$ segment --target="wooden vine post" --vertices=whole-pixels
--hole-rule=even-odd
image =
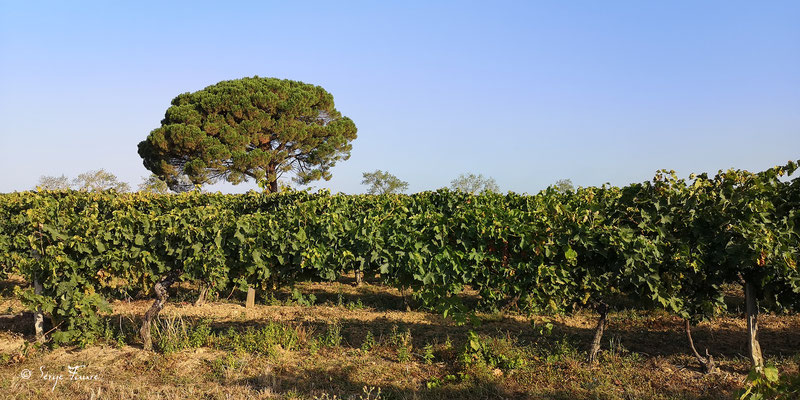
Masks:
[[[42,342],[44,339],[44,317],[40,307],[37,307],[33,315],[35,337],[38,342]],[[41,262],[42,255],[44,254],[44,249],[42,229],[42,223],[38,223],[37,227],[38,229],[38,236],[40,248],[32,250],[32,256],[37,262]],[[37,278],[34,278],[33,282],[34,288],[34,293],[37,295],[41,295],[43,291],[43,286]]]
[[[752,365],[759,374],[763,371],[764,361],[760,345],[758,341],[758,312],[759,314],[754,285],[749,281],[745,281],[745,302],[748,338],[748,350]]]
[[[208,285],[202,284],[199,294],[195,302],[194,301],[194,306],[201,306],[205,303],[209,288]]]
[[[246,308],[251,309],[249,308],[254,308],[255,304],[255,296],[256,290],[252,287],[248,287],[248,289],[246,301]]]
[[[41,308],[37,308],[33,315],[34,319],[34,327],[36,340],[40,342],[44,340],[44,329],[43,325],[44,321],[44,317]],[[41,284],[38,280],[34,280],[34,293],[37,295],[41,295],[43,291],[43,288]]]

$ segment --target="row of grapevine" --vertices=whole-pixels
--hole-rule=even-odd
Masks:
[[[610,298],[624,296],[643,306],[667,309],[693,323],[724,311],[723,285],[734,283],[746,288],[753,363],[760,365],[756,319],[758,308],[790,312],[800,306],[800,274],[797,270],[799,228],[800,181],[781,178],[795,171],[795,162],[758,173],[734,170],[679,179],[672,172],[660,171],[652,181],[623,187],[590,187],[566,194],[550,188],[535,195],[485,193],[478,196],[444,190],[407,195],[331,195],[327,192],[229,195],[193,193],[171,195],[64,192],[25,192],[0,195],[0,274],[17,273],[34,284],[18,293],[28,307],[50,315],[59,328],[53,336],[62,341],[90,341],[109,298],[124,298],[152,291],[157,284],[178,279],[197,282],[203,290],[217,291],[229,287],[269,289],[289,285],[298,280],[333,280],[348,272],[378,276],[387,285],[411,290],[423,305],[459,319],[470,315],[459,295],[467,286],[478,292],[483,306],[498,308],[515,304],[528,311],[569,312],[581,307],[592,307],[600,313],[597,336],[602,335]]]

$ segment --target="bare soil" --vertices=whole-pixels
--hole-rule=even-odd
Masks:
[[[208,320],[215,333],[278,322],[295,328],[304,335],[299,351],[280,350],[268,355],[201,347],[164,354],[142,350],[140,343],[117,344],[101,342],[84,349],[73,347],[52,348],[32,346],[32,317],[6,287],[24,284],[16,281],[0,283],[0,398],[21,399],[109,398],[120,399],[370,398],[405,399],[729,399],[742,385],[750,366],[746,355],[746,330],[743,315],[730,314],[693,328],[695,344],[702,353],[706,347],[719,363],[720,372],[706,376],[690,355],[681,320],[662,311],[612,311],[597,365],[583,362],[598,316],[586,311],[569,316],[529,316],[510,313],[479,314],[481,324],[460,325],[431,312],[407,309],[411,302],[397,291],[370,283],[356,287],[350,283],[303,283],[296,286],[304,295],[315,294],[315,306],[293,304],[288,290],[270,294],[259,293],[254,309],[245,309],[243,296],[224,293],[201,306],[193,306],[191,286],[183,285],[173,290],[161,316],[191,321]],[[762,315],[760,339],[768,362],[777,364],[782,373],[796,373],[800,349],[800,315]],[[461,358],[470,331],[511,342],[525,354],[524,365],[506,369],[466,363]],[[112,321],[135,321],[142,316],[153,300],[114,301]],[[341,326],[341,345],[311,349],[311,338],[320,336],[331,325]],[[391,336],[407,329],[411,334],[411,359],[403,360]],[[86,365],[75,374],[97,379],[73,380],[66,367]],[[378,343],[369,352],[361,348],[369,331]],[[429,364],[424,356],[426,346],[434,352]],[[553,324],[552,333],[540,330],[549,320]],[[732,302],[738,301],[736,292],[731,294]]]

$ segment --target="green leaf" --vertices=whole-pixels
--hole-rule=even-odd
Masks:
[[[765,367],[763,373],[768,382],[775,383],[777,382],[779,378],[779,374],[778,369],[774,366],[770,365]]]
[[[577,258],[578,254],[570,247],[569,246],[565,252],[565,258],[570,261],[574,260]]]

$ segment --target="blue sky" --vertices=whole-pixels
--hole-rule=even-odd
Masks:
[[[0,192],[31,189],[42,175],[76,175],[91,169],[105,168],[135,186],[148,174],[135,148],[158,125],[172,97],[222,81],[255,75],[293,79],[322,86],[334,95],[338,110],[354,120],[359,130],[350,159],[335,166],[332,180],[314,185],[348,193],[363,193],[362,172],[383,169],[410,183],[409,192],[443,188],[460,173],[473,172],[494,177],[502,190],[533,193],[564,177],[579,185],[623,184],[651,179],[656,169],[674,169],[683,175],[735,167],[758,171],[800,156],[800,2],[675,1],[671,2],[307,2],[20,2],[0,1],[0,168]],[[214,186],[224,192],[241,192],[255,187],[251,184]]]

